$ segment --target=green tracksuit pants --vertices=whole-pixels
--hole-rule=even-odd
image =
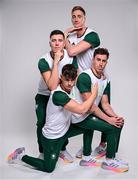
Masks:
[[[37,124],[37,139],[39,151],[41,153],[43,153],[43,148],[41,139],[42,135],[42,129],[45,123],[46,117],[46,109],[49,98],[49,96],[38,94],[37,94],[35,98],[35,103],[36,107],[35,112],[36,110],[37,121],[36,126]],[[65,150],[66,148],[67,143],[68,145],[68,139],[67,139],[62,148],[62,150]]]
[[[83,121],[79,123],[73,124],[72,124],[67,132],[63,137],[56,139],[48,139],[43,136],[42,137],[42,142],[44,154],[44,160],[39,159],[37,158],[31,157],[27,155],[23,156],[22,161],[34,167],[39,170],[47,172],[52,172],[55,168],[56,164],[58,160],[59,154],[62,147],[66,140],[67,139],[70,137],[78,135],[84,132],[87,137],[87,141],[85,141],[85,146],[83,154],[86,156],[90,155],[91,153],[91,135],[93,134],[93,130],[97,130],[106,134],[107,146],[107,150],[106,157],[111,158],[115,157],[116,150],[117,146],[117,141],[119,134],[120,136],[121,128],[117,128],[104,121],[94,117],[90,115]]]
[[[43,160],[26,155],[25,154],[22,158],[22,161],[34,167],[39,170],[46,172],[52,172],[55,168],[56,164],[58,160],[59,154],[62,148],[62,147],[68,138],[74,136],[84,133],[86,130],[75,126],[75,125],[72,124],[67,132],[63,137],[55,139],[48,139],[46,138],[42,135],[41,139],[42,143],[44,156],[44,160]]]
[[[83,145],[83,154],[89,156],[91,152],[91,146],[93,134],[94,130],[96,130],[101,132],[105,134],[106,135],[107,149],[106,157],[109,158],[114,158],[117,151],[118,150],[119,140],[122,128],[118,128],[114,126],[111,125],[103,120],[102,120],[91,115],[90,115],[83,121],[75,124],[75,125],[82,128],[89,130],[93,130],[92,132],[89,131],[84,133],[83,140],[84,144]]]
[[[35,98],[35,103],[36,107],[35,112],[36,110],[37,121],[36,126],[37,124],[37,139],[39,151],[41,153],[43,153],[43,149],[41,141],[42,131],[42,129],[45,123],[46,115],[46,109],[49,98],[49,96],[38,94],[37,94]]]

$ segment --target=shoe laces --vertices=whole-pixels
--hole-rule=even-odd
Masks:
[[[125,161],[119,158],[114,158],[115,161],[122,164],[127,165],[129,164]]]
[[[90,158],[88,162],[91,162],[96,163],[98,161],[96,159],[92,157],[91,160]]]
[[[100,145],[101,146],[98,146],[95,150],[99,155],[100,153],[105,152],[106,148],[106,146],[104,147]]]
[[[115,159],[108,160],[107,159],[105,163],[107,163],[107,165],[115,168],[122,167],[127,167],[127,165],[122,163],[122,161],[118,160],[120,159],[114,158]]]

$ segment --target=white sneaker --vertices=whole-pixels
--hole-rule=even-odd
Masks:
[[[73,162],[73,158],[66,149],[65,151],[60,151],[59,157],[64,160],[64,161],[68,163],[72,163]]]
[[[95,158],[96,157],[88,156],[88,158],[84,158],[80,161],[79,165],[82,166],[93,166],[100,167],[101,165],[101,161]],[[87,157],[86,155],[85,157]]]
[[[97,147],[96,147],[94,151],[93,150],[91,155],[95,157],[97,159],[101,158],[101,157],[105,156],[106,152],[107,145],[105,144],[104,146],[100,145]]]
[[[9,164],[13,163],[17,163],[19,160],[20,162],[25,153],[25,149],[26,148],[22,147],[17,149],[9,155],[7,159],[8,159],[8,163],[11,163]]]
[[[119,158],[114,158],[114,159],[124,165],[128,166],[128,162],[125,161]]]
[[[118,159],[111,159],[107,160],[107,159],[102,163],[101,167],[104,169],[109,170],[116,172],[120,172],[119,173],[128,171],[129,169],[128,165],[125,165],[122,163],[123,162]]]
[[[80,150],[79,148],[79,151],[76,153],[75,157],[81,159],[83,154],[83,148],[82,146]]]

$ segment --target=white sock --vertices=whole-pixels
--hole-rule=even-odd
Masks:
[[[23,151],[18,157],[19,160],[22,160],[22,158],[25,154]]]
[[[82,159],[88,161],[91,159],[91,155],[87,156],[85,156],[83,155]]]

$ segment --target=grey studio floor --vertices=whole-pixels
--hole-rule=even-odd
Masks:
[[[74,179],[72,180],[79,179],[137,179],[138,177],[138,160],[137,156],[136,151],[133,151],[133,146],[131,147],[127,145],[128,141],[126,143],[125,131],[125,129],[122,133],[122,138],[120,143],[119,152],[119,156],[129,162],[129,166],[130,168],[128,172],[122,173],[117,173],[101,169],[100,167],[83,167],[79,166],[79,159],[74,158],[74,162],[72,163],[65,163],[63,160],[59,159],[55,170],[53,173],[47,173],[36,170],[31,167],[24,164],[8,164],[6,159],[8,154],[12,152],[12,150],[18,147],[25,146],[26,148],[26,153],[33,156],[38,156],[38,154],[37,145],[34,137],[32,136],[22,136],[14,137],[10,138],[5,136],[2,140],[2,152],[0,169],[1,173],[1,179],[56,179]],[[76,152],[81,146],[82,142],[82,135],[80,135],[70,139],[68,146],[68,150],[74,157]],[[100,137],[100,133],[95,131],[92,148],[93,146],[93,148],[98,144]],[[7,140],[10,139],[10,141]],[[131,153],[134,152],[136,153]]]

